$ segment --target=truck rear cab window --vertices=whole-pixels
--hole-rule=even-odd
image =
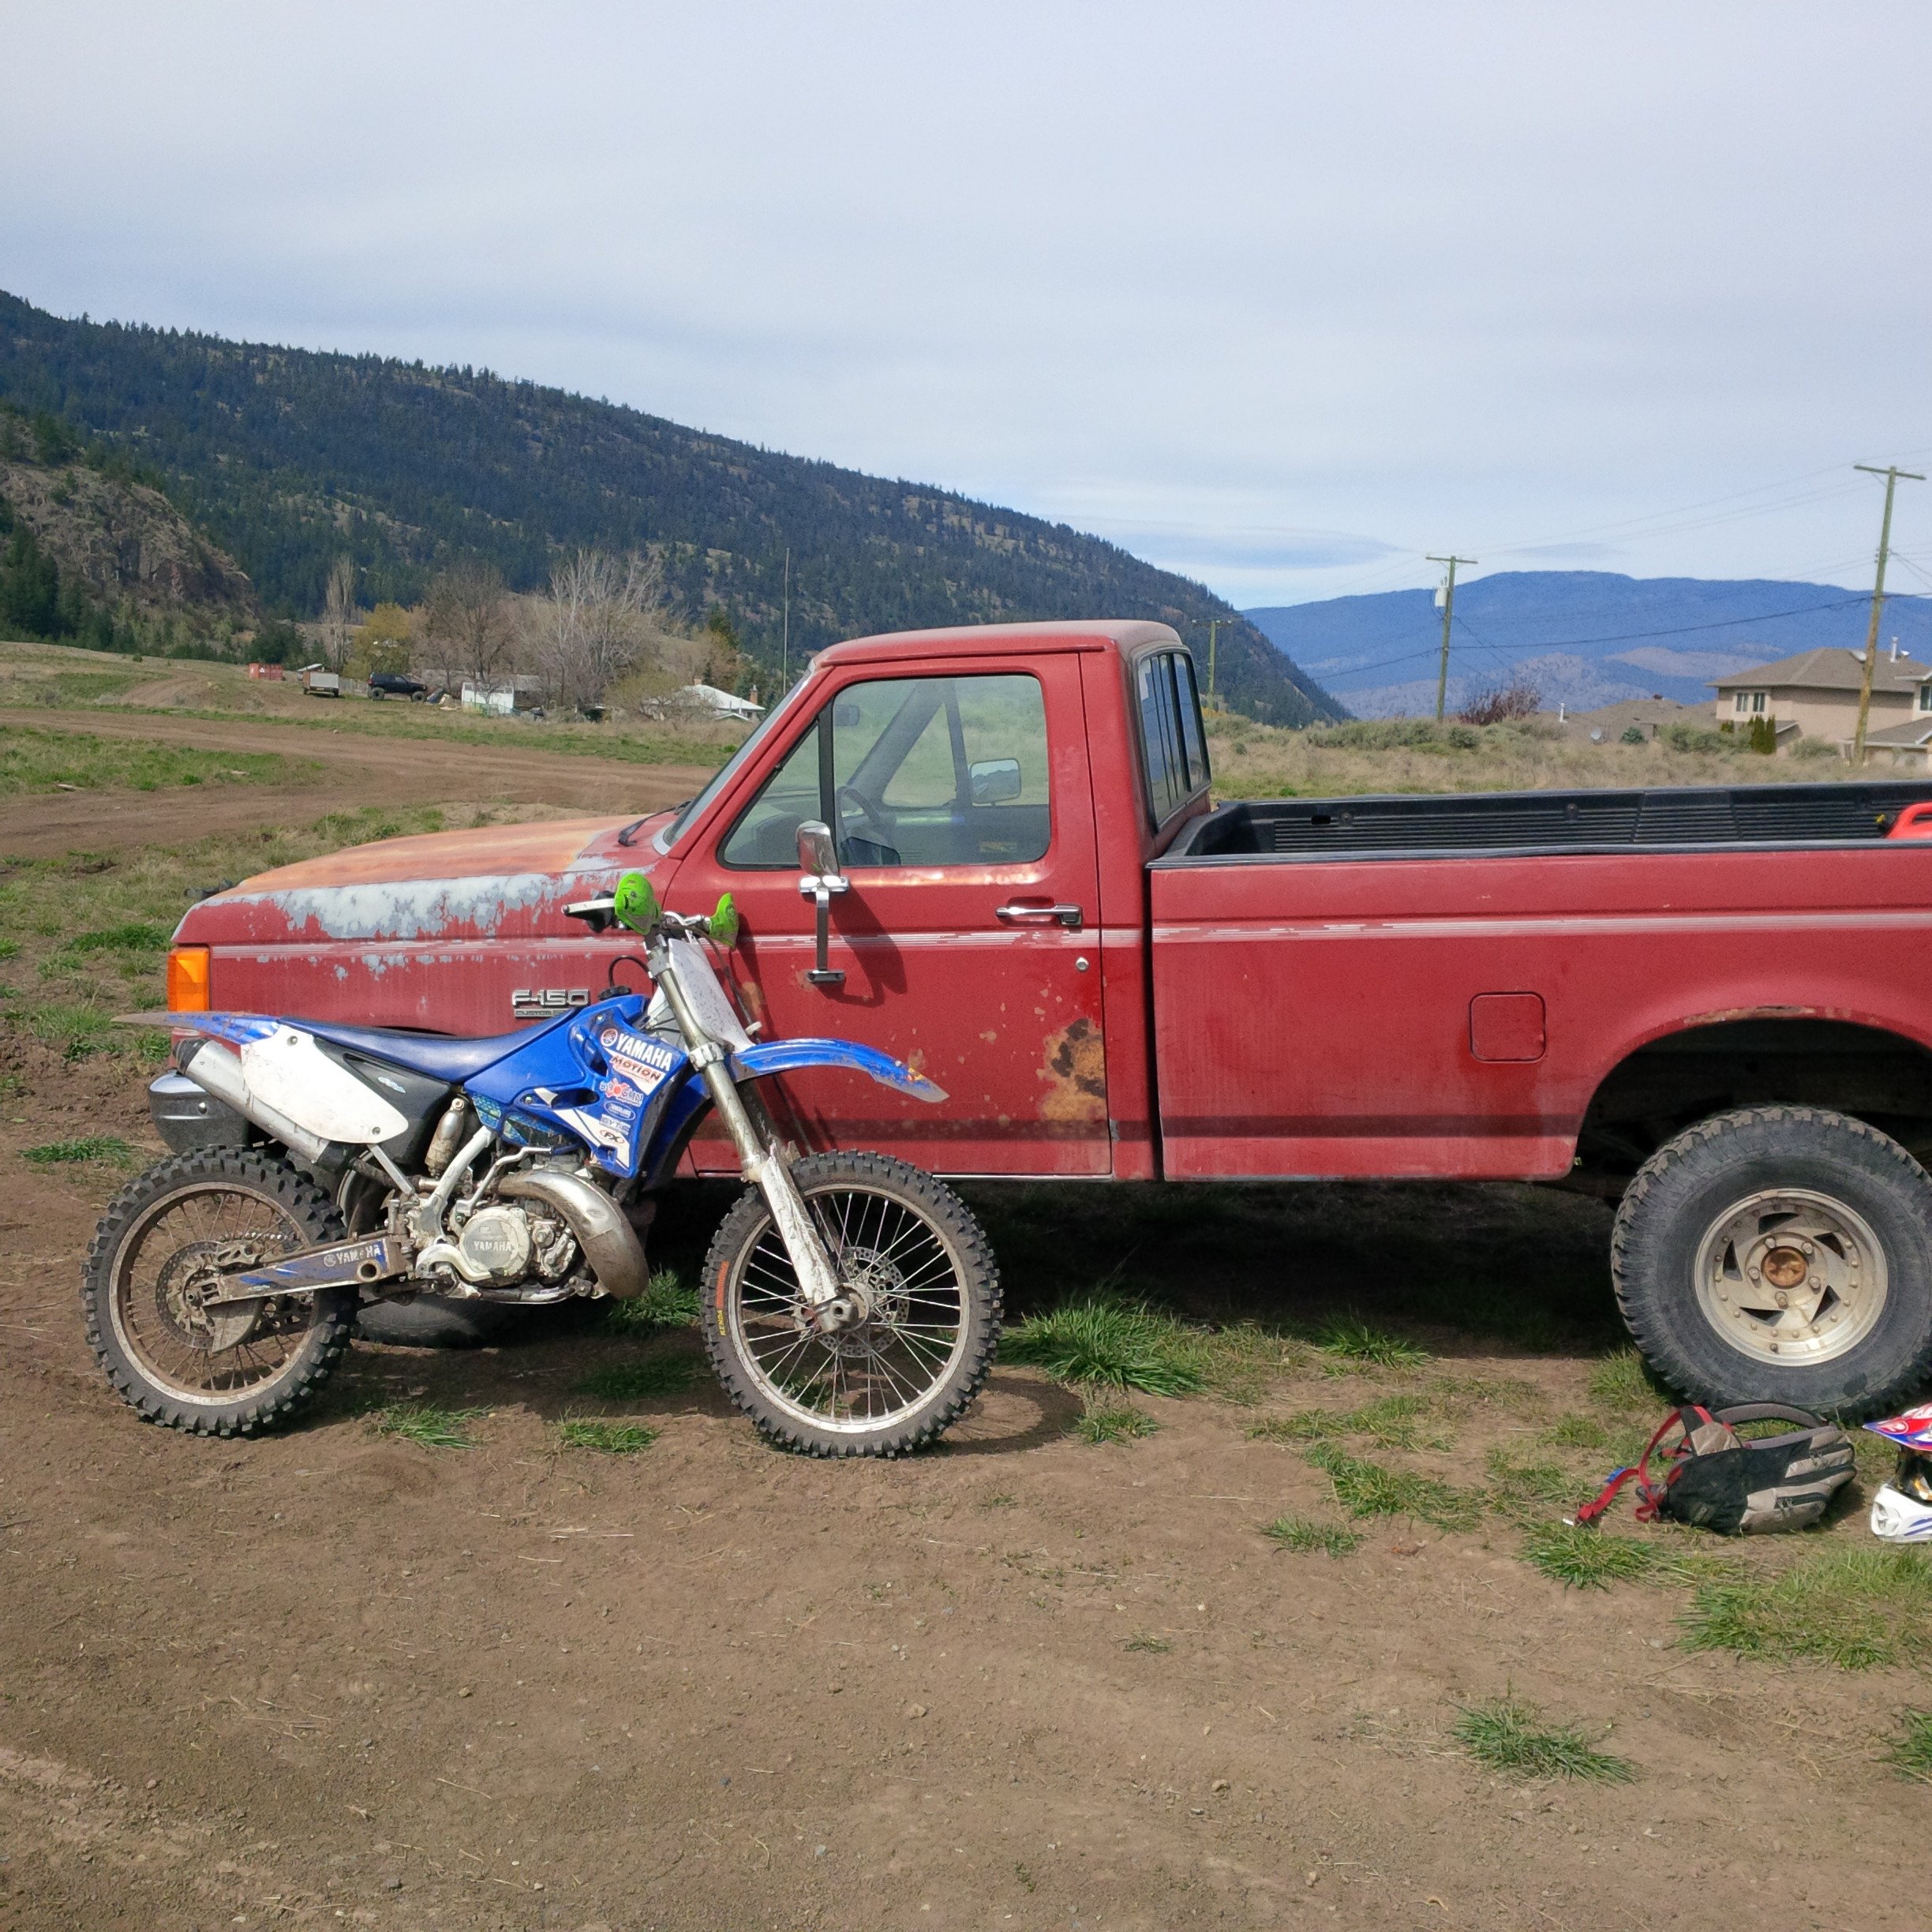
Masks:
[[[1050,841],[1046,729],[1041,685],[1029,674],[876,680],[849,685],[834,695],[740,817],[719,848],[720,862],[736,869],[796,869],[796,826],[814,818],[832,826],[845,869],[1023,864],[1044,858]]]
[[[1138,710],[1151,817],[1156,827],[1165,822],[1178,808],[1209,782],[1210,773],[1192,661],[1185,652],[1165,651],[1141,658],[1136,669]]]

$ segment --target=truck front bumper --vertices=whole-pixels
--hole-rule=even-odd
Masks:
[[[159,1134],[174,1153],[184,1154],[219,1146],[245,1146],[261,1137],[245,1118],[180,1073],[170,1070],[159,1076],[149,1086],[148,1096],[151,1118]]]

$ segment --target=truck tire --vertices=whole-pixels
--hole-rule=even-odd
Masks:
[[[419,1293],[411,1301],[381,1301],[365,1305],[358,1315],[358,1334],[365,1341],[391,1346],[453,1349],[478,1348],[496,1339],[515,1311],[509,1307],[480,1301]]]
[[[870,1153],[837,1151],[807,1156],[793,1170],[798,1187],[826,1235],[843,1284],[866,1298],[866,1316],[830,1338],[809,1328],[788,1256],[758,1190],[747,1190],[721,1224],[706,1258],[700,1320],[712,1365],[728,1395],[773,1443],[818,1457],[897,1457],[934,1440],[970,1406],[989,1372],[1002,1323],[998,1271],[983,1233],[969,1209],[938,1180],[901,1161]]]
[[[1852,1421],[1880,1413],[1921,1395],[1932,1374],[1932,1178],[1897,1142],[1863,1121],[1823,1108],[1777,1105],[1738,1109],[1700,1121],[1659,1149],[1638,1172],[1617,1211],[1611,1249],[1617,1301],[1638,1349],[1663,1380],[1686,1398],[1713,1406],[1773,1400]]]
[[[344,1223],[330,1199],[285,1161],[249,1149],[221,1148],[165,1159],[136,1178],[107,1205],[84,1262],[82,1286],[86,1336],[110,1383],[144,1420],[194,1433],[232,1438],[289,1421],[314,1398],[346,1351],[354,1318],[357,1290],[346,1287],[248,1305],[206,1305],[211,1285],[223,1270],[260,1265],[275,1255],[342,1238]]]

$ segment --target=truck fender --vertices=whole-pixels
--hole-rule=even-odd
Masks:
[[[834,1066],[862,1072],[881,1085],[928,1103],[939,1103],[948,1097],[945,1091],[923,1075],[883,1052],[856,1043],[822,1038],[801,1038],[754,1044],[733,1055],[732,1067],[741,1077],[758,1078],[813,1066]]]

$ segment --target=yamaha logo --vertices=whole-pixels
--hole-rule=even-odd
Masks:
[[[586,987],[545,987],[517,989],[511,993],[512,1017],[519,1019],[540,1019],[551,1017],[569,1010],[586,1007],[590,1002],[590,991]]]

